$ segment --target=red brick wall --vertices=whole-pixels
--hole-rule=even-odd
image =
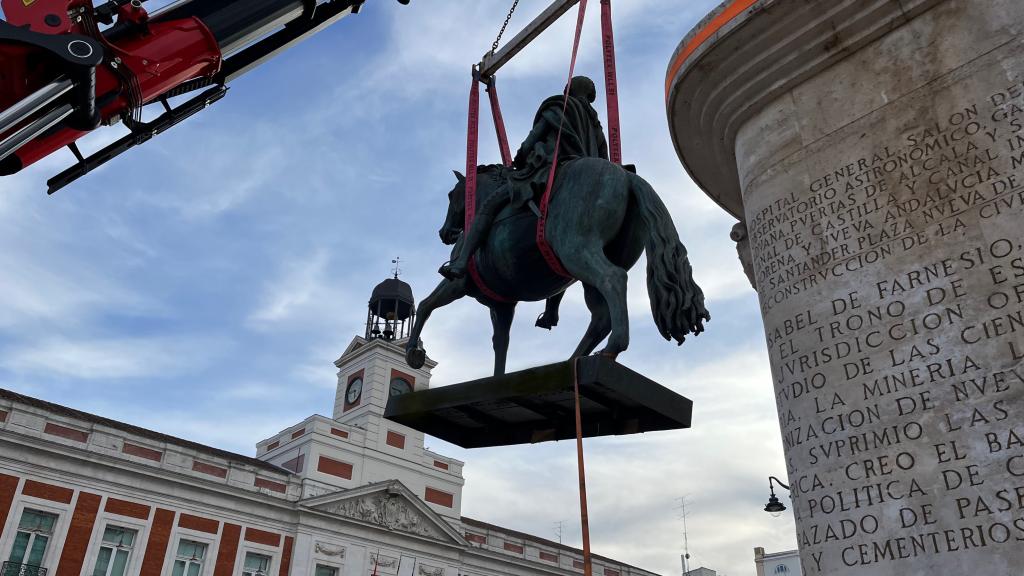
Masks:
[[[518,554],[522,554],[524,550],[523,546],[505,541],[504,545],[504,549],[507,551],[513,552]]]
[[[258,488],[265,488],[274,492],[285,493],[287,490],[287,485],[258,477],[254,481],[254,486]]]
[[[83,443],[87,442],[89,434],[85,432],[71,428],[52,423],[47,423],[44,428],[44,433],[64,438]]]
[[[548,552],[540,551],[539,554],[541,560],[552,562],[557,562],[558,558],[556,554],[553,554]]]
[[[401,434],[389,430],[386,435],[386,443],[391,446],[401,449],[404,449],[405,443],[405,436]]]
[[[62,503],[70,504],[74,495],[74,491],[70,489],[27,479],[23,488],[22,493],[25,495]]]
[[[347,479],[351,479],[353,470],[352,464],[335,460],[320,455],[317,469],[318,471],[331,475]]]
[[[141,569],[140,576],[160,576],[162,569],[167,549],[175,515],[172,511],[158,508],[155,513]]]
[[[225,524],[221,538],[220,545],[215,567],[214,576],[232,576],[234,569],[234,565],[241,533],[241,526],[233,524]]]
[[[84,492],[80,491],[56,572],[56,576],[77,576],[82,572],[82,568],[101,500],[99,495]]]
[[[427,487],[425,491],[425,500],[432,503],[447,507],[452,508],[454,503],[454,495],[432,488]]]
[[[280,545],[281,536],[278,534],[270,532],[249,527],[245,531],[245,540],[247,541],[276,547]]]
[[[228,471],[227,469],[198,461],[193,462],[192,470],[205,474],[222,478],[226,478]]]
[[[7,418],[8,412],[0,410],[0,423],[1,423],[5,422]]]
[[[342,438],[348,438],[349,436],[348,432],[346,431],[335,428],[331,428],[331,434],[338,436]]]
[[[185,513],[177,514],[174,511],[110,497],[103,506],[106,512],[145,520],[153,515],[139,576],[161,576],[169,547],[176,516],[180,527],[216,535],[221,533],[213,576],[232,576],[235,569],[235,559],[243,533],[241,525],[224,523],[222,532],[220,520]],[[79,491],[65,541],[54,576],[78,576],[83,573],[84,563],[91,541],[102,499],[99,495]],[[280,576],[289,576],[294,544],[294,537],[249,527],[244,529],[244,540],[274,547],[282,547]],[[22,490],[24,495],[66,503],[74,501],[75,490],[28,479]],[[18,489],[19,477],[0,474],[0,527],[6,522]]]
[[[466,533],[465,537],[467,541],[473,542],[481,544],[486,544],[487,540],[485,536],[471,533]]]
[[[114,498],[108,498],[105,505],[105,511],[109,513],[146,520],[149,518],[151,507],[146,505],[134,503]]]
[[[10,511],[14,498],[16,494],[19,481],[18,477],[0,474],[0,530],[4,526]]]
[[[123,453],[147,459],[158,462],[162,460],[163,453],[160,451],[125,442],[122,448]]]
[[[219,521],[183,513],[179,517],[178,524],[180,527],[212,534],[217,534],[219,530]]]
[[[289,576],[294,540],[291,536],[285,536],[284,548],[282,554],[279,576]]]

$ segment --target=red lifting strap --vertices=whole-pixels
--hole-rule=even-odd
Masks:
[[[489,96],[492,115],[503,164],[506,167],[511,167],[513,162],[506,131],[501,111],[497,93],[495,76],[491,76],[487,82],[487,91]]]
[[[465,197],[464,232],[468,233],[475,216],[477,180],[478,139],[479,123],[479,90],[477,74],[474,68],[469,101],[467,139],[467,153],[465,175]]]
[[[569,95],[568,88],[573,76],[584,22],[587,0],[580,0],[578,18],[573,47],[560,124],[556,139],[552,162],[549,172],[546,188],[539,207],[540,214],[536,231],[536,242],[541,253],[549,267],[557,274],[570,279],[574,278],[564,268],[546,239],[546,225],[549,205],[557,168],[560,145]]]
[[[467,142],[467,153],[465,181],[465,209],[464,234],[468,234],[475,216],[477,183],[477,179],[479,124],[479,77],[474,69],[470,96],[468,117]],[[468,269],[470,276],[476,285],[485,296],[495,301],[505,303],[511,302],[488,287],[483,280],[476,266],[475,257],[469,259]],[[492,102],[496,98],[496,94],[492,93]],[[501,118],[499,113],[495,118]]]
[[[602,8],[602,33],[608,124],[609,160],[617,165],[622,163],[618,94],[617,89],[617,77],[611,4],[611,0],[601,0]]]

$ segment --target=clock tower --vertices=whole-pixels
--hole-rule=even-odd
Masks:
[[[428,359],[421,369],[413,369],[405,363],[405,350],[415,313],[415,304],[410,286],[396,275],[376,285],[369,300],[364,334],[354,338],[334,364],[337,369],[337,384],[332,418],[315,415],[257,444],[257,457],[304,476],[304,498],[320,497],[338,490],[356,490],[371,484],[398,481],[436,512],[455,523],[461,518],[462,462],[426,449],[422,432],[383,418],[390,397],[428,388],[434,361]]]
[[[415,304],[410,286],[396,276],[386,279],[374,288],[368,306],[364,336],[354,338],[335,365],[338,369],[338,379],[333,418],[338,421],[363,426],[374,426],[374,420],[382,418],[388,399],[393,396],[429,387],[430,370],[437,364],[430,360],[420,369],[413,369],[405,362],[405,349],[415,316]]]

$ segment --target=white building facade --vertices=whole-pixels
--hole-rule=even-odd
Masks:
[[[780,552],[770,553],[766,553],[764,548],[758,547],[754,551],[756,571],[756,576],[802,576],[803,572],[801,567],[799,554],[799,550],[791,550]]]
[[[338,361],[338,390],[332,418],[314,415],[257,444],[256,458],[234,454],[0,389],[0,576],[536,576],[577,576],[583,572],[582,551],[462,516],[463,462],[426,450],[422,433],[382,418],[389,395],[428,388],[432,361],[417,371],[406,366],[401,341],[356,337]],[[595,555],[595,576],[654,576],[650,572]]]

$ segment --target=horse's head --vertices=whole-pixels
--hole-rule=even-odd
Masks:
[[[439,233],[442,242],[446,245],[450,245],[455,244],[459,236],[463,232],[465,216],[465,189],[466,181],[464,176],[460,172],[454,171],[458,181],[454,188],[448,193],[449,199],[448,209],[445,221]]]

